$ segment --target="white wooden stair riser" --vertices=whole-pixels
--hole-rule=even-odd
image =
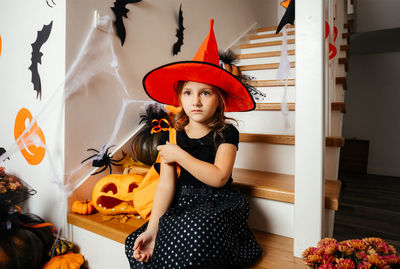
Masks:
[[[272,31],[267,31],[259,32],[255,31],[255,32],[251,34],[253,35],[258,35],[271,34],[275,34],[276,32],[276,30],[270,30]],[[289,28],[291,29],[287,29],[287,31],[295,31],[295,28]]]
[[[125,246],[115,241],[89,231],[78,227],[74,225],[71,225],[72,234],[73,236],[72,240],[75,246],[79,246],[79,252],[84,256],[86,261],[90,264],[90,268],[129,268],[129,263],[126,257],[125,252]],[[102,255],[99,253],[106,253],[106,255]]]
[[[284,87],[257,87],[256,89],[260,90],[266,94],[266,99],[265,103],[281,103],[283,99],[284,93]],[[296,94],[295,90],[295,86],[288,86],[287,89],[287,102],[292,103],[296,102],[295,101]]]
[[[325,155],[324,153],[325,159],[324,161],[325,165],[325,178],[334,179],[338,179],[339,158],[340,156],[340,148],[332,147],[326,147],[325,150]]]
[[[240,142],[238,150],[234,167],[237,168],[265,171],[277,173],[288,174],[294,174],[294,151],[295,147],[292,145],[286,145],[274,144],[260,143]]]
[[[334,92],[334,98],[333,98],[335,102],[344,102],[345,98],[345,92],[346,92],[343,87],[344,86],[340,84],[336,84]]]
[[[278,36],[276,37],[272,37],[257,39],[249,39],[247,43],[250,44],[260,43],[263,42],[278,41],[282,41],[283,39],[283,37],[282,36]],[[294,39],[294,35],[288,35],[287,37],[288,41],[290,39]]]
[[[254,229],[264,231],[269,233],[276,234],[292,238],[294,237],[294,205],[289,203],[282,202],[253,197],[248,197],[250,205],[249,226]]]
[[[274,46],[268,46],[252,48],[245,48],[240,50],[240,54],[255,53],[262,52],[279,51],[281,50],[281,45],[276,45]],[[288,50],[294,50],[295,48],[295,44],[287,44]],[[340,56],[343,57],[345,56]]]
[[[343,115],[344,114],[339,111],[332,111],[331,114],[331,136],[342,136]]]
[[[242,71],[243,74],[256,78],[256,80],[276,80],[277,78],[277,73],[278,69],[265,69],[261,70],[254,70]],[[289,75],[288,79],[295,79],[295,68],[290,68]]]
[[[285,129],[284,122],[284,117],[282,111],[252,111],[248,112],[237,112],[227,113],[227,116],[231,117],[237,120],[239,125],[239,129],[240,133],[247,133],[270,134],[291,135],[295,135],[295,111],[290,111],[287,118],[290,124],[289,128]]]
[[[276,63],[280,63],[280,56],[276,56],[278,57],[270,57],[254,58],[244,59],[240,59],[237,63],[238,66],[249,65],[261,64]],[[295,55],[289,55],[288,57],[290,62],[295,62]]]

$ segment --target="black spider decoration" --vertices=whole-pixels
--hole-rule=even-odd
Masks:
[[[111,164],[115,166],[122,166],[122,164],[117,164],[124,159],[115,160],[110,157],[110,153],[108,153],[108,150],[115,145],[114,145],[107,148],[103,155],[100,155],[100,153],[98,150],[91,148],[87,149],[87,151],[92,151],[97,152],[97,153],[87,158],[81,162],[81,164],[90,159],[95,158],[92,163],[93,168],[94,167],[102,167],[104,168],[97,172],[90,175],[95,175],[102,172],[109,167],[110,171],[110,175],[112,172]],[[104,144],[103,148],[103,150],[105,146]]]

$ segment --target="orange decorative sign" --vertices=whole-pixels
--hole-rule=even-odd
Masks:
[[[29,126],[32,120],[32,116],[29,110],[23,107],[18,113],[15,121],[14,132],[14,136],[18,146],[22,154],[28,163],[32,165],[36,165],[40,163],[43,159],[47,150],[43,147],[45,144],[45,139],[44,135],[42,131],[36,122],[32,125],[30,129],[23,133]],[[36,139],[40,140],[35,143]],[[24,134],[20,139],[20,137],[24,133]],[[36,145],[39,144],[39,146]]]

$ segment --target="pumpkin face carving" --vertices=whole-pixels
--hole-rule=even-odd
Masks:
[[[137,212],[133,204],[133,191],[139,184],[142,180],[143,176],[132,174],[111,174],[105,177],[104,177],[98,181],[95,185],[93,189],[92,196],[93,204],[97,210],[101,213],[106,215],[125,214],[136,214]]]

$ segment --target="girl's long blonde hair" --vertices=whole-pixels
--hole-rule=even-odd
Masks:
[[[228,124],[227,120],[237,123],[235,119],[225,116],[225,112],[224,107],[225,109],[224,96],[227,94],[219,88],[212,85],[217,92],[219,96],[219,103],[213,118],[209,123],[207,127],[213,131],[214,135],[214,143],[216,140],[217,136],[224,139],[222,131]],[[189,119],[183,109],[179,113],[175,114],[172,119],[172,124],[175,129],[179,131],[183,131],[185,126],[189,123]],[[188,81],[179,81],[175,88],[176,94],[176,98],[180,101],[180,96],[185,85]]]

